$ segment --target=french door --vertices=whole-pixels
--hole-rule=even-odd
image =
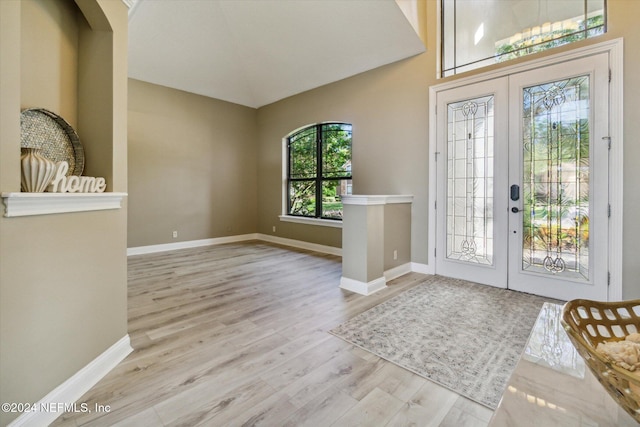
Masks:
[[[437,96],[437,190],[436,273],[444,275],[565,300],[577,298],[607,300],[608,230],[608,55],[605,53],[439,92]]]
[[[508,202],[500,190],[508,187],[508,93],[507,77],[461,87],[438,93],[437,108],[437,139],[439,147],[437,154],[438,183],[437,200],[436,272],[441,275],[465,279],[500,287],[507,287],[507,242]]]

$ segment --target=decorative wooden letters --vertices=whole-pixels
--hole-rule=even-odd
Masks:
[[[55,176],[47,188],[47,192],[54,192],[63,193],[67,192],[72,193],[76,193],[80,192],[85,193],[101,193],[105,191],[106,187],[106,183],[105,178],[99,177],[92,177],[71,175],[70,177],[65,176],[69,169],[68,162],[62,161],[57,163]]]

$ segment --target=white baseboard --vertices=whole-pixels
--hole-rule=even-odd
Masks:
[[[367,283],[344,277],[341,277],[340,288],[364,295],[371,295],[371,294],[387,287],[385,283],[411,272],[424,272],[413,269],[417,268],[421,270],[425,270],[426,265],[409,262],[385,271],[384,270],[383,277]]]
[[[291,239],[258,233],[257,235],[257,239],[269,242],[298,248],[338,256],[342,256],[342,250],[341,248],[323,245],[312,243]]]
[[[163,244],[127,248],[127,256],[147,254],[160,252],[199,247],[253,240],[260,240],[292,247],[324,253],[338,256],[342,256],[342,249],[334,247],[285,238],[258,233],[205,239]]]
[[[127,253],[128,256],[145,254],[183,249],[207,246],[251,240],[259,239],[257,232],[251,234],[239,235],[205,239],[187,241],[171,243],[128,248]]]
[[[435,274],[435,271],[432,264],[423,264],[419,263],[411,262],[411,271],[414,272],[425,274],[429,274],[431,275]]]
[[[390,281],[394,279],[402,276],[411,272],[412,272],[412,263],[405,263],[407,264],[400,265],[391,269],[384,271],[384,277],[386,281]]]
[[[381,277],[372,281],[368,282],[363,282],[342,276],[340,282],[340,288],[363,295],[367,296],[379,291],[387,287],[385,278]]]
[[[129,354],[133,351],[128,334],[126,335],[83,368],[36,403],[37,411],[24,413],[8,425],[9,427],[28,426],[47,426],[62,414],[65,404],[71,406]],[[77,410],[84,409],[78,405]],[[60,408],[59,412],[56,408]]]

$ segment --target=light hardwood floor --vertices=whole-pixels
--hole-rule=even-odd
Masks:
[[[110,413],[64,413],[53,426],[303,426],[486,426],[492,414],[490,410],[327,333],[331,328],[419,283],[424,275],[412,273],[390,282],[387,289],[367,297],[339,289],[342,262],[339,257],[294,249],[256,241],[129,257],[129,332],[134,352],[79,400],[92,408],[97,404],[110,406]]]

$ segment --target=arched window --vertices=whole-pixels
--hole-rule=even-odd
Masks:
[[[352,151],[352,125],[344,123],[321,123],[304,128],[289,135],[286,140],[287,154],[287,215],[316,218],[341,220],[343,211],[341,196],[347,194],[351,194],[352,175],[351,171]]]

